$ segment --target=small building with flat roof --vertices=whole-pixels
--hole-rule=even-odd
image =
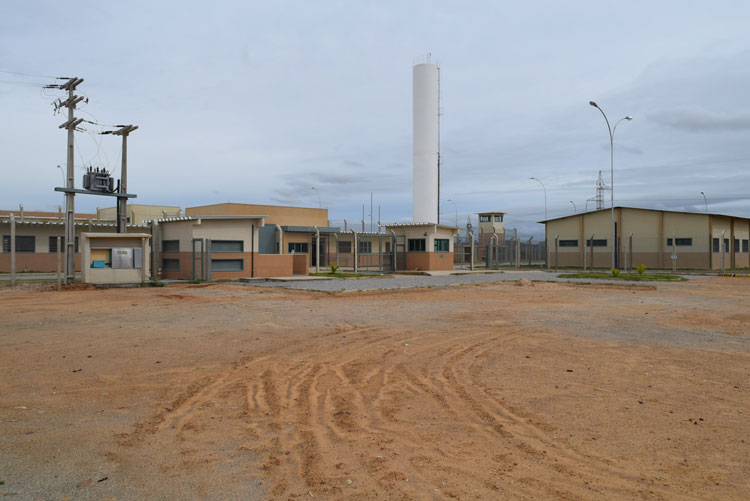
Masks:
[[[713,269],[750,267],[750,255],[748,247],[750,236],[750,219],[722,214],[661,210],[618,206],[614,208],[615,235],[612,239],[612,210],[609,208],[539,221],[545,226],[549,262],[551,266],[570,267],[581,267],[610,268],[612,248],[614,242],[615,268],[633,267],[643,263],[649,268],[670,269],[675,258],[677,269]]]

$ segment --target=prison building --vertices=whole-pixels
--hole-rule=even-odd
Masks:
[[[295,274],[295,257],[297,261],[297,273],[307,274],[307,255],[296,256],[291,254],[261,253],[260,243],[260,232],[267,215],[211,215],[198,217],[185,216],[154,221],[152,227],[154,262],[160,265],[159,273],[162,278],[171,279],[215,280],[229,280],[278,276],[289,276]]]
[[[63,212],[26,211],[22,210],[0,210],[0,235],[2,239],[2,246],[0,250],[0,272],[5,273],[10,272],[11,230],[10,214],[14,215],[15,227],[16,272],[55,272],[57,268],[57,243],[60,236],[60,252],[65,253],[65,226]],[[81,232],[101,233],[116,231],[116,220],[103,219],[96,213],[76,213],[74,219],[76,235],[74,245],[76,271],[81,271]],[[126,226],[130,232],[151,232],[148,224],[130,224]]]
[[[678,269],[722,269],[722,264],[727,268],[744,268],[750,266],[750,255],[747,250],[750,237],[750,219],[722,214],[686,212],[616,206],[614,210],[615,232],[615,268],[644,264],[649,268],[672,269],[673,255]],[[612,239],[611,212],[609,208],[540,221],[545,225],[545,234],[548,244],[548,259],[551,266],[568,267],[584,267],[607,268],[611,266]]]

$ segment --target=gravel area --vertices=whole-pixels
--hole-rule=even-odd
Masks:
[[[647,286],[654,286],[662,282],[632,282],[619,280],[559,278],[559,273],[539,271],[505,271],[490,273],[470,273],[457,275],[435,276],[409,275],[399,275],[386,277],[351,279],[339,279],[304,281],[284,281],[252,282],[252,286],[275,287],[300,290],[325,291],[331,292],[338,291],[356,291],[393,289],[438,287],[454,285],[477,283],[498,283],[508,281],[517,281],[523,278],[533,281],[552,281],[557,282],[611,284]],[[691,276],[690,279],[701,278],[708,278],[701,276]]]

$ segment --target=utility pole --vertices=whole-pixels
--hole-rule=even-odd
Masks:
[[[66,187],[69,191],[65,195],[66,214],[65,227],[65,284],[72,283],[75,279],[75,243],[74,198],[74,146],[74,129],[84,120],[74,118],[74,112],[77,103],[83,100],[83,96],[75,96],[74,91],[85,79],[74,77],[62,84],[46,86],[48,88],[56,88],[68,91],[68,98],[59,104],[68,108],[68,120],[58,127],[67,129],[67,154]]]
[[[127,125],[118,125],[119,129],[115,131],[107,131],[102,134],[110,134],[122,136],[122,155],[120,189],[120,194],[127,194],[127,139],[129,134],[137,129],[139,126]],[[127,233],[127,197],[121,196],[117,196],[117,233]]]

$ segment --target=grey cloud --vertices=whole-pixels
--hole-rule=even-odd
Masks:
[[[728,131],[741,131],[750,130],[750,113],[740,113],[732,114],[715,112],[696,107],[685,107],[676,109],[660,110],[649,113],[647,117],[658,124],[689,132]]]

